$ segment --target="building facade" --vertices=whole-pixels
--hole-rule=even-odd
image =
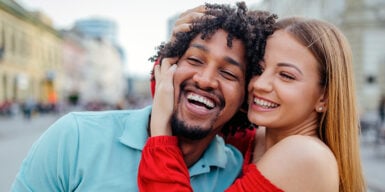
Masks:
[[[37,12],[33,13],[26,10],[14,1],[10,0],[0,0],[0,104],[9,101],[14,101],[23,102],[30,98],[38,102],[45,103],[56,102],[60,94],[58,86],[61,76],[60,70],[62,62],[61,51],[62,40],[59,34],[52,27],[49,19],[42,14]]]

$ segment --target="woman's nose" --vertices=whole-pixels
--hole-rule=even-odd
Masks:
[[[256,90],[261,91],[268,92],[272,91],[272,84],[273,78],[265,72],[262,73],[262,74],[254,76],[250,81],[249,87],[249,91]]]

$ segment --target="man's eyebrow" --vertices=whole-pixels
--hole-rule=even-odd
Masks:
[[[225,57],[224,59],[225,61],[238,67],[241,67],[242,69],[242,65],[237,61],[230,57]],[[194,43],[192,43],[190,47],[193,47],[201,50],[205,52],[209,52],[209,49],[203,45]]]
[[[237,61],[230,57],[225,57],[225,61],[227,61],[227,62],[236,66],[242,68],[242,65]]]
[[[303,75],[302,71],[296,66],[290,63],[278,63],[278,66],[285,67],[289,67],[293,68],[298,71],[301,75]]]
[[[193,47],[201,50],[205,52],[206,52],[210,51],[204,46],[200,44],[192,43],[190,47]]]

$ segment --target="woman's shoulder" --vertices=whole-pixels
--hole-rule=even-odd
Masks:
[[[315,155],[327,155],[324,157],[333,157],[334,159],[334,156],[330,149],[323,141],[316,137],[311,136],[297,135],[293,135],[287,137],[283,139],[277,143],[272,147],[271,146],[272,151],[275,150],[288,150],[292,152],[298,152],[298,155],[304,155],[304,157],[307,157],[307,155],[312,155],[309,157],[313,157]]]
[[[338,168],[336,160],[333,154],[326,144],[319,139],[314,137],[297,135],[293,135],[283,139],[268,150],[258,162],[257,166],[265,176],[271,180],[275,184],[286,191],[318,191],[338,191],[338,185],[339,181],[338,172]]]

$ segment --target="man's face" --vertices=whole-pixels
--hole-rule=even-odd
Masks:
[[[226,122],[232,117],[242,104],[245,92],[245,72],[246,68],[245,49],[243,44],[239,39],[234,39],[230,49],[227,45],[227,32],[219,29],[210,39],[202,40],[199,35],[193,39],[185,53],[178,62],[178,67],[174,75],[175,99],[175,112],[172,118],[172,123],[173,133],[178,136],[182,136],[191,139],[200,139],[208,135],[215,135]]]

